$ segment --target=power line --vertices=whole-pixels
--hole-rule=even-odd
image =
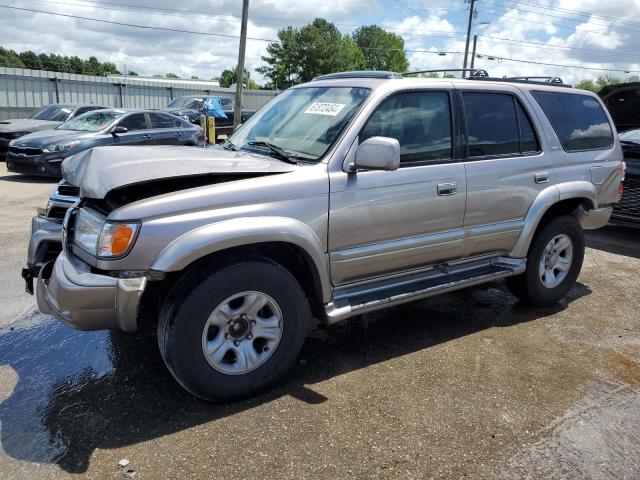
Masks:
[[[212,33],[170,28],[166,27],[159,27],[135,24],[94,18],[48,11],[19,7],[11,6],[0,4],[0,8],[5,8],[15,10],[31,12],[84,20],[108,24],[112,24],[117,25],[135,28],[164,31],[168,31],[176,33],[183,33],[206,36],[211,36],[228,38],[239,39],[239,36],[233,35]],[[272,42],[278,42],[277,40],[252,37],[247,37],[247,39],[259,41]]]
[[[510,61],[520,63],[525,63],[535,65],[548,66],[552,66],[566,68],[582,69],[586,70],[601,71],[612,72],[635,73],[640,73],[640,71],[619,69],[612,69],[574,65],[558,64],[552,63],[531,61],[498,56],[494,55],[490,55],[482,53],[477,54],[480,58],[484,57],[495,60],[504,61]]]

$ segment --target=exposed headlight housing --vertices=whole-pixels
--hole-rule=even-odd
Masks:
[[[100,258],[115,258],[123,256],[128,252],[133,244],[139,229],[139,223],[131,222],[132,223],[107,222],[104,217],[95,212],[85,208],[78,209],[75,225],[73,243],[87,253]]]
[[[49,145],[43,148],[43,152],[48,153],[65,152],[79,145],[81,143],[80,139],[66,144],[55,144]]]

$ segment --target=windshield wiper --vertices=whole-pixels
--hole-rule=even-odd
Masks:
[[[260,141],[252,141],[247,144],[251,146],[262,147],[269,149],[273,157],[277,158],[291,164],[297,164],[297,161],[292,158],[285,150],[278,146],[268,142]]]
[[[222,148],[227,149],[225,150],[237,151],[239,150],[232,142],[227,139],[222,145]]]

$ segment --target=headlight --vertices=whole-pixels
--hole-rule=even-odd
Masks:
[[[43,148],[43,152],[48,153],[60,152],[64,152],[76,147],[82,142],[77,140],[66,144],[61,144],[63,145],[57,144],[49,145]]]
[[[92,255],[96,255],[99,236],[105,222],[105,218],[87,209],[79,209],[75,224],[75,229],[73,241],[76,245],[86,252]]]
[[[104,217],[87,209],[79,209],[75,225],[75,230],[73,242],[84,251],[100,258],[118,257],[126,254],[133,243],[139,228],[139,223],[124,223],[106,222]]]

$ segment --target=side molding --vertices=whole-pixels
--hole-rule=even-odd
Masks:
[[[160,252],[151,267],[152,270],[163,272],[180,271],[196,260],[212,253],[234,247],[269,242],[281,242],[293,244],[303,249],[310,257],[316,269],[321,283],[323,302],[328,302],[331,297],[331,287],[327,257],[322,243],[313,230],[301,221],[285,217],[240,217],[203,226],[186,233],[174,240]]]
[[[583,198],[588,199],[591,204],[589,207],[594,209],[598,207],[596,191],[594,185],[586,181],[573,181],[550,186],[541,191],[529,210],[525,218],[525,225],[516,244],[510,253],[510,257],[521,258],[526,257],[536,229],[540,221],[549,208],[560,201],[576,198]]]

